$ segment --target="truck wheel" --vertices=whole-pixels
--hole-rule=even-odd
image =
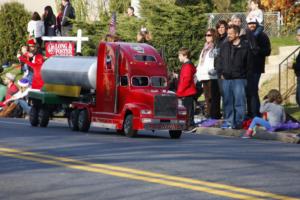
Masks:
[[[169,134],[172,139],[179,139],[181,137],[182,131],[180,130],[169,130]]]
[[[38,116],[40,127],[47,127],[48,123],[49,123],[50,113],[48,109],[46,108],[41,108],[38,113]]]
[[[133,127],[133,116],[134,115],[130,114],[126,116],[123,127],[124,128],[124,132],[127,137],[135,137],[137,134],[137,130],[134,130]]]
[[[38,126],[39,122],[38,115],[38,107],[33,105],[31,108],[29,116],[29,120],[31,125],[35,127]]]
[[[68,118],[68,122],[69,128],[73,131],[78,131],[79,129],[78,124],[79,110],[75,109],[77,110],[72,110]]]
[[[78,129],[83,132],[87,132],[89,130],[90,126],[91,123],[89,118],[88,116],[88,112],[85,108],[83,111],[82,109],[79,113],[78,118]]]

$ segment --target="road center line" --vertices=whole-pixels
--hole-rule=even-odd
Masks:
[[[115,166],[103,164],[98,164],[81,161],[68,158],[46,155],[14,149],[6,148],[0,148],[0,155],[5,156],[28,160],[51,165],[62,166],[68,168],[91,172],[96,173],[100,173],[119,177],[137,180],[147,182],[160,184],[202,192],[209,193],[214,195],[223,196],[236,199],[257,199],[266,198],[292,200],[297,200],[295,198],[254,190],[242,188],[216,183],[187,178],[180,177],[161,174],[129,168]]]

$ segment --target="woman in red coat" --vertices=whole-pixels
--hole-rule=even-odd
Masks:
[[[187,129],[192,131],[196,130],[194,126],[194,97],[197,92],[195,83],[194,78],[194,76],[196,72],[196,68],[190,60],[190,51],[186,48],[181,48],[178,53],[178,57],[181,63],[183,63],[181,68],[178,86],[177,92],[176,93],[178,97],[182,99],[182,104],[186,107],[187,111],[188,118],[187,121]]]
[[[44,84],[43,80],[42,79],[41,72],[41,68],[44,61],[43,55],[40,52],[40,50],[37,50],[35,55],[32,54],[33,57],[33,61],[31,63],[29,60],[22,56],[19,58],[21,62],[23,62],[27,64],[27,65],[33,69],[33,75],[32,84],[31,88],[34,89],[41,90]]]

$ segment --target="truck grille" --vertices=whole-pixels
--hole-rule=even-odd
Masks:
[[[176,96],[171,94],[167,94],[163,95],[159,95],[155,96],[154,103],[154,116],[157,117],[165,117],[169,118],[170,117],[174,117],[174,119],[177,115],[177,107],[178,101]]]

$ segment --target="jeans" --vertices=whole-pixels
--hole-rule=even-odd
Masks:
[[[249,128],[253,130],[256,125],[260,125],[264,127],[265,127],[268,131],[271,127],[270,123],[266,120],[263,120],[265,119],[259,117],[255,117],[252,121],[249,127]]]
[[[240,128],[244,119],[246,108],[246,98],[245,89],[246,83],[247,85],[246,79],[235,79],[231,80],[222,80],[223,95],[224,115],[224,119],[231,124],[232,128]]]
[[[259,88],[259,82],[261,75],[261,73],[252,73],[247,76],[247,85],[246,89],[247,101],[247,115],[252,118],[256,117],[257,115],[259,118],[260,114],[259,110],[260,108],[260,101],[258,92]]]
[[[299,107],[300,107],[300,76],[297,77],[297,81],[296,96],[296,101]]]
[[[30,110],[31,108],[28,104],[24,99],[19,99],[15,101],[15,103],[20,105],[22,107],[23,111],[27,113],[28,114],[30,114]]]
[[[194,96],[186,96],[188,97],[183,97],[182,99],[182,103],[186,109],[187,111],[187,128],[191,126],[194,126]]]

